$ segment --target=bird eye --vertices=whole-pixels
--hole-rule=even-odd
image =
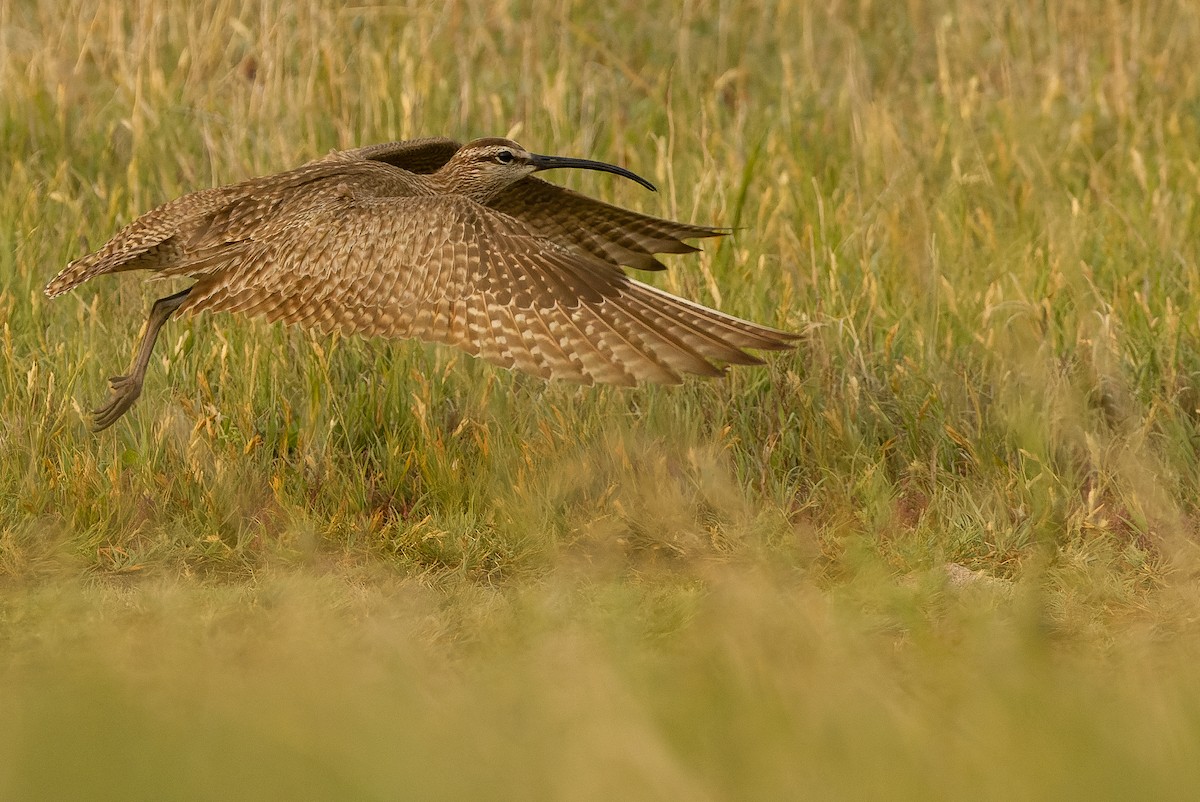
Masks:
[[[513,162],[515,158],[513,153],[508,150],[500,150],[495,157],[497,162],[501,164],[509,164]]]

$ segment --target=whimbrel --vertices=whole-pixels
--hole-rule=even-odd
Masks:
[[[653,184],[623,168],[597,161],[538,155],[507,139],[485,137],[463,145],[445,138],[428,138],[339,151],[290,171],[184,195],[136,218],[97,251],[72,262],[45,287],[53,298],[100,274],[148,269],[157,277],[192,277],[194,285],[155,301],[127,375],[110,378],[110,398],[92,414],[95,431],[111,426],[139,397],[154,344],[164,323],[177,311],[238,311],[332,331],[419,339],[453,345],[499,365],[539,376],[591,384],[679,383],[683,374],[722,375],[721,364],[762,364],[744,349],[787,349],[796,336],[709,309],[630,278],[620,266],[644,270],[663,269],[655,254],[697,251],[682,240],[722,235],[724,230],[649,217],[609,205],[534,177],[532,173],[555,168],[578,168],[615,173],[653,190]]]

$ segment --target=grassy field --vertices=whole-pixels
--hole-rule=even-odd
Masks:
[[[735,799],[1194,798],[1200,783],[1200,207],[1200,6],[1180,0],[819,2],[416,2],[340,7],[335,3],[214,0],[192,4],[18,0],[0,5],[0,762],[2,799]],[[172,321],[162,335],[141,402],[109,431],[91,435],[83,415],[106,397],[106,377],[123,371],[151,301],[179,287],[103,277],[52,303],[40,291],[50,276],[145,209],[190,190],[288,168],[335,148],[429,135],[511,135],[532,150],[618,162],[659,184],[657,196],[598,173],[557,173],[553,179],[647,213],[738,229],[648,280],[680,294],[804,335],[797,350],[715,382],[629,390],[547,385],[420,343],[332,338],[225,315]]]

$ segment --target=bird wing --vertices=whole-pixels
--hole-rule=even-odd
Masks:
[[[453,345],[497,364],[540,376],[589,383],[679,382],[682,374],[720,375],[716,362],[751,364],[760,362],[742,348],[781,349],[794,337],[702,307],[633,280],[614,265],[556,244],[523,222],[457,195],[422,198],[339,197],[258,239],[230,245],[222,259],[211,254],[183,309],[243,312],[328,330],[420,339]]]
[[[642,270],[661,270],[665,267],[652,256],[658,253],[689,253],[698,249],[681,240],[717,236],[729,233],[724,229],[690,225],[643,215],[610,205],[535,177],[531,176],[515,183],[486,205],[524,221],[536,232],[608,261]],[[330,154],[338,159],[380,161],[413,173],[428,174],[440,170],[463,145],[449,138],[432,137],[373,145]]]
[[[448,138],[438,137],[425,138],[384,143],[331,153],[326,159],[343,160],[366,160],[383,162],[416,174],[431,174],[446,164],[454,154],[462,147],[461,143]]]
[[[728,230],[686,224],[643,215],[604,203],[529,175],[505,190],[487,206],[519,219],[538,233],[605,260],[643,270],[661,270],[665,267],[652,256],[657,253],[686,253],[698,250],[682,239],[711,237],[726,234]]]

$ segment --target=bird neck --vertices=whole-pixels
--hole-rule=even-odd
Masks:
[[[472,170],[461,169],[461,165],[451,162],[429,176],[429,182],[437,194],[464,196],[480,204],[486,204],[506,187],[501,183],[487,180],[489,177]]]

